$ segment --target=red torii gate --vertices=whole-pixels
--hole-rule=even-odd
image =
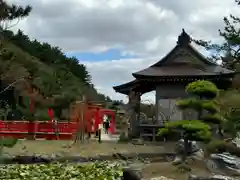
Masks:
[[[109,132],[112,134],[116,133],[115,132],[115,113],[113,110],[101,108],[103,107],[99,104],[95,104],[88,102],[87,102],[84,107],[82,107],[84,110],[84,117],[83,115],[85,122],[86,128],[88,132],[95,132],[98,130],[99,126],[99,125],[103,123],[103,116],[106,115],[111,117],[110,124]],[[79,121],[79,118],[77,118],[78,124],[82,122]]]

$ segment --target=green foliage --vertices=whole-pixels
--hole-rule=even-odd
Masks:
[[[16,34],[2,27],[1,29],[4,37],[1,39],[0,50],[0,61],[1,65],[0,70],[0,80],[6,80],[6,84],[17,81],[14,87],[22,96],[28,96],[31,88],[37,89],[38,93],[37,97],[34,97],[35,111],[38,111],[38,109],[51,107],[55,110],[58,117],[64,109],[68,109],[70,104],[75,101],[80,99],[83,94],[86,95],[88,100],[97,101],[111,101],[110,98],[97,92],[91,82],[91,77],[85,66],[79,62],[77,58],[73,57],[67,57],[59,47],[54,47],[47,43],[42,43],[36,40],[32,40],[20,30]],[[30,6],[23,7],[16,5],[10,5],[3,1],[0,1],[0,3],[2,10],[0,14],[2,23],[22,18],[28,16],[32,9]],[[10,106],[15,106],[16,100],[10,101],[14,93],[7,95],[7,101]],[[24,82],[19,83],[20,78],[24,78]],[[25,108],[24,111],[24,115],[27,119],[29,114],[25,114]],[[2,84],[0,84],[0,89],[2,88]],[[46,100],[51,98],[51,101]]]
[[[46,109],[42,108],[44,109],[38,109],[38,110],[35,114],[35,118],[33,118],[39,121],[46,121],[50,120],[50,117],[48,115],[48,109],[44,108]]]
[[[165,128],[159,129],[158,134],[158,135],[163,136],[168,134],[172,132],[176,132],[176,131],[182,134],[184,137],[185,138],[189,140],[196,140],[205,141],[210,139],[211,135],[210,131],[210,127],[206,124],[198,120],[178,120],[180,121],[175,121],[167,123],[165,126]]]
[[[202,109],[204,109],[208,111],[210,113],[214,114],[218,112],[219,112],[219,108],[215,101],[213,100],[203,100],[201,103]]]
[[[12,148],[17,144],[18,140],[18,139],[10,137],[4,137],[0,138],[0,146],[7,147],[8,148]]]
[[[195,40],[196,43],[201,46],[205,48],[206,50],[211,51],[211,57],[208,57],[213,61],[221,60],[224,67],[231,69],[236,69],[238,64],[240,63],[240,33],[239,28],[240,22],[240,18],[231,14],[227,17],[223,17],[224,26],[223,30],[219,30],[219,34],[221,38],[223,40],[221,44],[212,43],[211,41],[201,40]],[[240,7],[239,6],[239,0],[236,0],[236,6]]]
[[[0,14],[1,22],[1,27],[2,29],[6,29],[12,27],[13,25],[14,24],[9,24],[9,21],[11,21],[28,16],[32,9],[31,6],[27,6],[25,7],[17,5],[12,4],[12,5],[3,0],[1,0],[0,3],[1,10]]]
[[[201,120],[202,120],[207,123],[217,124],[221,124],[227,120],[222,116],[220,114],[216,113],[217,114],[209,114],[202,117]]]
[[[218,89],[215,84],[209,81],[201,80],[197,81],[196,81],[187,85],[186,90],[187,93],[191,95],[197,96],[203,98],[208,98],[212,99],[216,97],[217,97],[218,93]]]
[[[179,109],[188,109],[190,108],[196,110],[196,111],[201,110],[202,106],[201,107],[201,103],[198,102],[200,101],[194,98],[188,98],[190,99],[185,99],[179,100],[176,102],[176,106],[177,105]]]
[[[0,163],[4,162],[4,149],[5,147],[10,148],[12,148],[17,144],[18,140],[18,139],[11,137],[0,137]]]
[[[240,131],[240,109],[233,109],[226,115],[226,119],[227,119],[223,124],[223,128],[225,132],[226,133],[232,137],[236,137]]]
[[[201,141],[210,142],[212,134],[211,133],[211,128],[208,124],[217,124],[219,130],[223,119],[218,113],[219,110],[216,102],[214,98],[218,97],[218,88],[212,83],[208,81],[199,81],[193,82],[187,85],[186,89],[186,93],[187,93],[193,97],[177,101],[177,107],[183,110],[186,109],[192,109],[196,111],[198,115],[198,120],[179,120],[171,122],[166,123],[165,128],[159,130],[158,135],[163,136],[175,132],[180,133],[184,141],[184,154],[183,161],[189,153],[189,149],[188,144],[189,140],[196,141]]]
[[[178,108],[179,108],[184,110],[185,109],[194,109],[196,111],[206,110],[211,113],[217,113],[219,111],[219,107],[217,105],[215,101],[211,100],[203,100],[190,98],[188,99],[178,100],[177,103]]]
[[[218,96],[217,101],[220,107],[220,111],[224,113],[229,113],[232,109],[236,109],[236,108],[240,107],[240,91],[235,89],[231,89],[229,90],[223,91],[223,89],[220,93],[219,98]]]
[[[217,100],[219,105],[220,105],[220,111],[221,115],[225,118],[225,121],[223,123],[222,127],[226,136],[229,137],[235,138],[240,130],[240,108],[239,110],[240,104],[240,94],[239,90],[229,90],[225,91],[221,91],[220,95]]]
[[[108,161],[103,163],[94,163],[82,165],[83,164],[65,164],[67,163],[59,164],[60,163],[52,164],[48,164],[26,165],[13,165],[4,167],[1,171],[0,175],[2,179],[13,179],[17,180],[28,179],[33,179],[44,180],[51,179],[68,180],[79,179],[86,180],[84,179],[91,180],[104,180],[121,179],[123,172],[121,166],[117,164],[111,165]]]
[[[219,153],[228,152],[233,155],[240,157],[240,150],[235,144],[230,141],[229,142],[224,140],[212,140],[206,147],[206,151],[208,154],[215,153]]]
[[[224,151],[226,148],[226,142],[222,140],[214,139],[216,140],[212,140],[211,143],[210,141],[206,147],[206,151],[209,153],[219,153],[224,152]]]

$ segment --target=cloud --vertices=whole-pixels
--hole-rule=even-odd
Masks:
[[[129,59],[111,60],[100,62],[84,62],[89,70],[93,78],[93,82],[99,90],[109,95],[114,98],[125,98],[113,92],[112,86],[128,81],[132,79],[131,73],[147,66],[157,61],[173,47],[182,28],[184,28],[191,35],[196,38],[220,41],[218,34],[218,29],[223,27],[223,16],[227,16],[231,13],[240,15],[240,11],[233,0],[213,0],[209,1],[205,0],[183,0],[179,1],[155,0],[70,0],[8,0],[8,2],[16,2],[20,4],[29,4],[33,6],[33,11],[29,17],[20,23],[18,27],[23,29],[31,37],[42,41],[46,41],[52,44],[60,47],[66,52],[97,52],[106,51],[110,49],[120,49],[123,55],[129,54],[142,58]]]
[[[108,61],[98,62],[83,62],[91,73],[93,80],[92,78],[93,83],[97,85],[96,88],[101,92],[103,92],[113,98],[118,99],[122,99],[126,102],[127,101],[127,97],[118,93],[115,93],[112,87],[112,86],[116,85],[120,85],[121,83],[125,83],[131,80],[133,80],[132,73],[152,64],[156,61],[156,58],[149,58],[147,62],[146,59],[142,58],[137,58],[133,59],[124,59]],[[153,102],[155,101],[154,92],[152,92],[147,94],[143,96],[143,101],[148,101]]]

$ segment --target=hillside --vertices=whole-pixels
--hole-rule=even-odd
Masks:
[[[54,108],[56,115],[60,118],[62,117],[63,111],[67,111],[71,102],[72,102],[81,98],[82,94],[86,95],[87,99],[95,101],[110,101],[110,98],[98,93],[91,83],[91,77],[83,64],[79,64],[78,60],[74,57],[66,57],[59,47],[53,47],[47,43],[41,43],[36,40],[30,40],[27,35],[23,34],[20,30],[15,34],[10,31],[4,31],[4,40],[3,40],[0,47],[1,53],[0,64],[1,62],[0,73],[2,88],[8,84],[17,81],[14,85],[14,91],[15,97],[24,97],[17,100],[10,97],[14,94],[7,94],[11,89],[7,91],[4,96],[1,96],[2,102],[2,108],[6,108],[6,104],[12,109],[16,108],[15,104],[24,111],[27,111],[28,106],[24,99],[31,96],[33,97],[35,106],[35,115],[39,118],[47,119],[47,108],[50,107]],[[31,93],[31,88],[34,88],[35,93]],[[19,80],[24,76],[24,80]]]

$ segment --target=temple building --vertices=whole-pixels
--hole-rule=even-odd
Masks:
[[[129,96],[129,103],[131,106],[135,115],[133,115],[131,120],[132,126],[132,130],[136,129],[138,122],[138,118],[141,96],[145,93],[155,90],[156,92],[156,118],[158,123],[163,123],[167,120],[171,120],[188,119],[194,115],[190,112],[183,112],[177,109],[175,104],[177,99],[186,97],[185,86],[189,83],[198,80],[208,80],[214,82],[221,90],[229,87],[236,72],[225,68],[209,60],[194,48],[191,43],[191,37],[183,30],[179,36],[176,44],[174,48],[160,60],[145,69],[132,73],[135,80],[118,86],[112,87],[115,91]]]

